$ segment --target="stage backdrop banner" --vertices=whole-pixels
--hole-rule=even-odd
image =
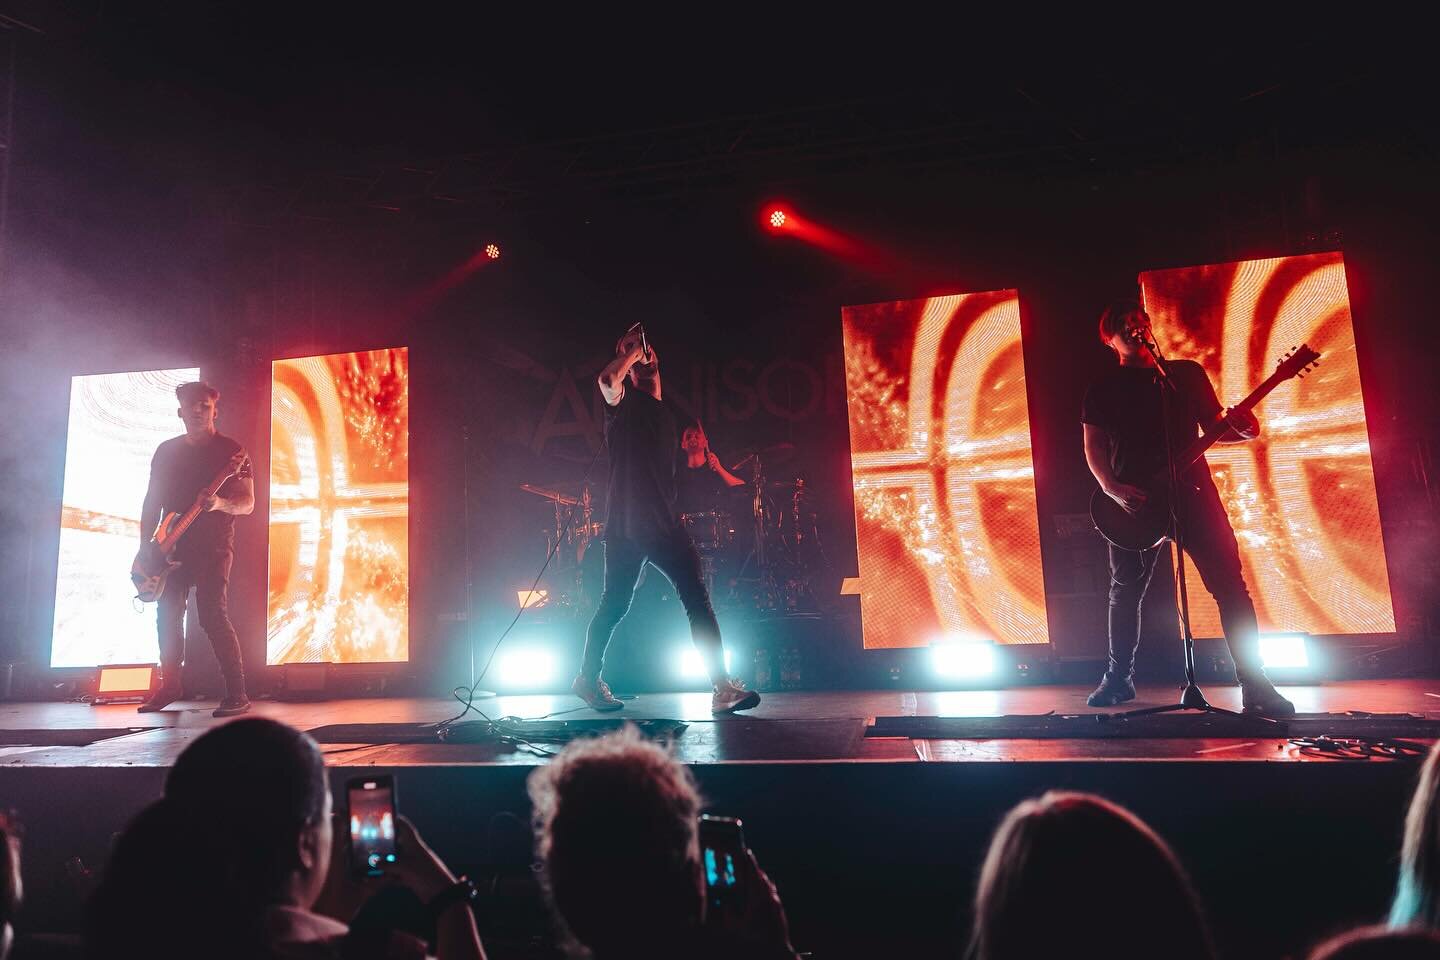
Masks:
[[[1045,643],[1048,637],[1017,291],[1007,290],[843,308],[842,316],[863,636],[865,648],[915,647],[950,642]]]
[[[362,663],[408,660],[408,349],[388,349],[274,361],[272,373],[267,663]]]
[[[1235,405],[1271,373],[1285,352],[1304,342],[1323,355],[1319,367],[1304,378],[1281,383],[1256,409],[1263,431],[1254,442],[1214,445],[1206,456],[1237,537],[1246,580],[1256,605],[1262,632],[1300,632],[1319,635],[1393,633],[1395,625],[1343,259],[1338,252],[1145,272],[1139,279],[1158,343],[1168,356],[1193,359],[1204,366],[1223,405]],[[1191,566],[1188,582],[1195,636],[1220,637],[1218,609]]]
[[[155,608],[141,606],[128,575],[141,540],[140,517],[153,455],[160,443],[184,432],[174,388],[182,383],[200,379],[197,367],[73,377],[67,433],[51,664],[54,668],[92,667],[105,664],[158,662]]]

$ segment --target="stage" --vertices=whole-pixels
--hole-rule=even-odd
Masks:
[[[1096,713],[1083,705],[1088,688],[1065,686],[992,690],[769,693],[758,709],[737,717],[711,717],[708,693],[650,694],[627,702],[622,717],[681,720],[688,725],[673,739],[677,755],[692,766],[710,810],[742,816],[749,841],[778,884],[790,910],[797,943],[824,957],[938,949],[963,934],[973,882],[990,832],[1011,804],[1049,789],[1093,790],[1132,807],[1172,842],[1204,890],[1223,943],[1240,940],[1274,954],[1348,923],[1379,919],[1390,891],[1404,807],[1419,765],[1412,759],[1333,760],[1310,757],[1281,731],[1247,737],[1086,737],[934,739],[865,736],[874,719]],[[209,716],[214,703],[181,702],[158,714],[139,715],[132,706],[10,702],[0,707],[0,801],[18,810],[26,825],[27,883],[52,894],[36,901],[66,903],[66,859],[102,864],[111,835],[161,790],[166,770],[189,742],[220,722]],[[322,744],[336,786],[357,773],[381,768],[397,773],[401,807],[458,871],[526,878],[529,864],[525,778],[555,745],[342,742],[327,736]],[[1411,714],[1418,730],[1440,719],[1440,680],[1387,680],[1282,687],[1303,714]],[[310,730],[354,724],[428,724],[456,715],[454,701],[397,698],[300,703],[256,702],[254,713]],[[503,697],[476,701],[488,716],[578,720],[600,718],[568,695]],[[510,902],[493,917],[496,940],[524,941],[524,910]],[[17,731],[67,732],[79,746],[24,745]],[[1174,688],[1149,686],[1131,708],[1163,704],[1175,697]],[[1216,706],[1238,707],[1239,688],[1217,685],[1206,689]],[[63,912],[40,919],[53,928],[74,921]]]
[[[1117,712],[1086,707],[1087,687],[1039,686],[996,690],[769,692],[758,709],[730,716],[712,716],[707,692],[640,694],[616,714],[596,714],[570,695],[502,696],[477,700],[473,706],[491,719],[673,719],[687,724],[673,742],[678,757],[690,764],[792,763],[796,764],[1073,761],[1302,762],[1311,759],[1289,743],[1284,729],[1241,737],[1074,737],[970,739],[866,737],[866,730],[877,718],[966,717],[1056,714],[1097,717]],[[189,742],[219,722],[210,716],[214,703],[181,701],[158,713],[138,715],[133,705],[92,706],[81,703],[11,703],[0,705],[0,731],[144,729],[81,746],[6,743],[0,746],[0,763],[6,768],[168,767]],[[1440,721],[1440,681],[1393,680],[1343,682],[1281,687],[1302,716],[1359,712],[1409,715]],[[477,743],[384,743],[339,741],[331,734],[322,747],[333,767],[369,767],[534,765],[545,761],[544,753],[520,747]],[[457,715],[460,706],[451,699],[379,698],[291,703],[257,700],[253,712],[308,730],[352,724],[437,724]],[[1127,710],[1166,704],[1176,699],[1173,686],[1143,686]],[[1231,684],[1206,687],[1206,694],[1217,707],[1239,710],[1239,689]]]

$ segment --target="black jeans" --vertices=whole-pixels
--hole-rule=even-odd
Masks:
[[[209,639],[227,686],[227,695],[234,697],[243,696],[245,689],[244,671],[237,634],[228,616],[227,603],[228,576],[233,562],[233,552],[218,549],[183,558],[181,566],[170,574],[158,603],[157,622],[163,681],[168,686],[180,686],[186,650],[185,613],[190,589],[194,587],[199,623]]]
[[[1179,515],[1187,554],[1219,608],[1222,627],[1239,680],[1263,677],[1256,612],[1244,579],[1236,538],[1214,486],[1206,482],[1197,489],[1187,484],[1181,500]],[[1152,576],[1160,547],[1138,552],[1109,546],[1111,580],[1108,617],[1109,649],[1109,671],[1127,677],[1133,672],[1135,653],[1139,643],[1140,606]]]
[[[681,526],[641,542],[612,536],[605,543],[604,588],[596,611],[588,627],[582,671],[585,676],[598,677],[603,666],[604,652],[616,627],[629,610],[641,571],[647,561],[657,567],[673,584],[689,620],[693,639],[713,683],[718,684],[726,678],[720,629],[703,579],[700,558],[687,532]]]

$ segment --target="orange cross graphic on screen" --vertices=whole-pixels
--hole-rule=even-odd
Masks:
[[[275,477],[276,463],[272,462],[270,523],[273,527],[290,524],[299,528],[293,553],[276,557],[276,539],[272,537],[271,571],[283,570],[284,586],[271,594],[268,629],[267,663],[402,660],[408,655],[406,622],[346,579],[365,581],[347,568],[347,561],[368,562],[364,550],[384,549],[358,541],[360,521],[408,517],[408,482],[358,483],[351,479],[353,459],[336,379],[324,356],[277,362],[272,397],[272,429],[283,436],[293,454],[293,472],[299,478],[285,483]]]
[[[1012,292],[981,311],[962,332],[956,329],[956,318],[973,294],[928,299],[915,329],[908,367],[908,399],[904,404],[869,398],[863,380],[874,375],[858,366],[867,334],[860,322],[847,319],[847,366],[852,420],[882,418],[898,442],[893,448],[876,450],[856,445],[856,431],[852,431],[852,461],[861,557],[862,618],[868,583],[887,576],[884,559],[868,549],[868,529],[878,525],[899,535],[911,562],[923,572],[936,618],[944,634],[1010,643],[1045,642],[1046,628],[1023,367],[1020,355],[1018,297]],[[866,646],[916,645],[936,637],[876,638],[867,631]]]
[[[1343,262],[1339,253],[1241,262],[1225,284],[1216,267],[1154,272],[1141,276],[1147,306],[1168,349],[1178,356],[1200,356],[1224,403],[1236,403],[1273,369],[1273,363],[1294,346],[1306,342],[1323,355],[1319,368],[1305,379],[1283,384],[1261,404],[1262,435],[1256,442],[1212,447],[1207,457],[1239,542],[1246,576],[1264,630],[1301,631],[1314,634],[1389,632],[1395,630]],[[1195,606],[1197,636],[1219,636],[1218,613],[1192,567],[1190,593]],[[1212,316],[1224,318],[1194,331],[1219,346],[1208,356],[1185,331],[1185,322]]]

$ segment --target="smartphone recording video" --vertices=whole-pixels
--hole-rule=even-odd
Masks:
[[[739,910],[743,905],[746,849],[741,821],[735,818],[701,815],[699,828],[702,863],[706,889],[707,911],[711,919],[719,919],[729,912]]]
[[[396,833],[396,803],[394,777],[386,775],[352,779],[347,785],[347,798],[349,818],[351,867],[355,874],[363,876],[380,876],[386,867],[397,862]]]

